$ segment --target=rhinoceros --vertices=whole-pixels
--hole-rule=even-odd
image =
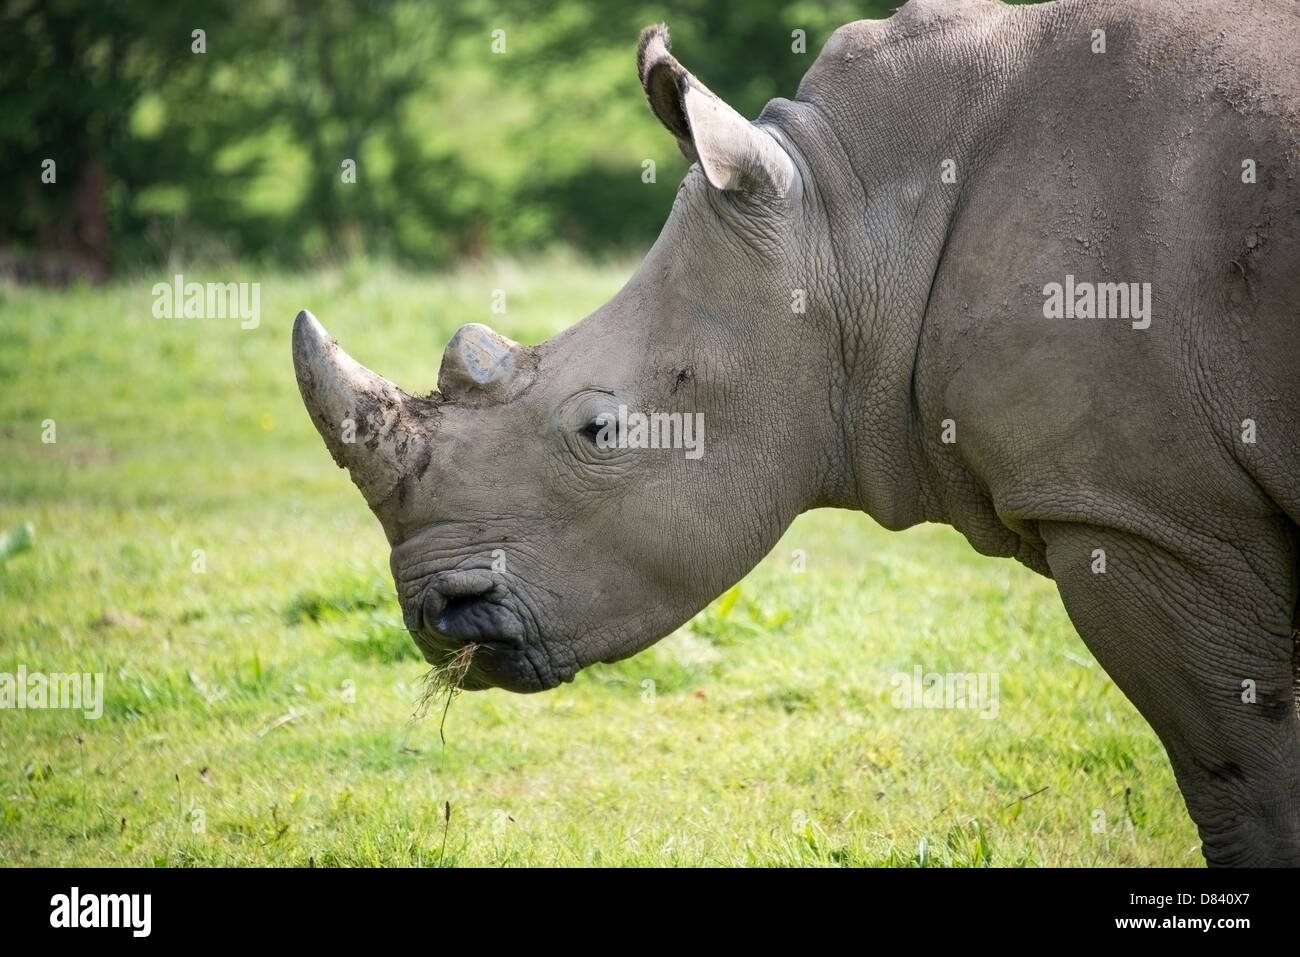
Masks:
[[[592,663],[629,657],[675,629],[754,567],[804,509],[861,509],[888,529],[947,522],[984,555],[1010,557],[1055,581],[1076,631],[1163,741],[1210,865],[1300,865],[1300,652],[1296,643],[1300,449],[1300,8],[1288,0],[1071,0],[1010,7],[994,0],[911,0],[887,20],[853,22],[833,32],[792,99],[775,99],[750,123],[677,62],[661,25],[641,34],[636,63],[649,105],[691,163],[659,238],[623,289],[580,323],[527,348],[475,323],[459,328],[444,351],[435,393],[413,396],[349,358],[305,310],[293,325],[293,354],[301,395],[335,462],[348,470],[383,527],[406,627],[431,663],[473,652],[461,686],[541,692]],[[701,454],[687,455],[667,432],[697,420]]]

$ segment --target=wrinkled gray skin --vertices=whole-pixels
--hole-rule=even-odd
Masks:
[[[525,349],[478,326],[463,327],[446,351],[436,394],[415,399],[349,360],[306,312],[294,327],[295,364],[306,404],[338,463],[347,466],[385,528],[405,622],[431,662],[478,642],[465,687],[538,691],[568,680],[584,665],[633,655],[680,625],[757,563],[801,510],[822,506],[862,509],[891,530],[930,520],[955,525],[982,554],[1013,557],[1055,581],[1080,636],[1163,739],[1211,864],[1300,864],[1300,723],[1296,700],[1297,522],[1300,518],[1300,194],[1293,165],[1300,154],[1300,17],[1294,2],[1079,0],[1016,8],[985,0],[913,0],[888,20],[851,23],[834,33],[792,100],[776,99],[749,125],[672,59],[662,29],[643,34],[638,67],[652,107],[693,161],[661,236],[624,290],[585,320],[538,346]],[[582,430],[622,401],[634,409],[705,414],[705,454],[597,447]],[[1043,287],[1070,273],[1081,280],[1153,283],[1152,325],[1138,331],[1126,320],[1045,320]],[[1258,183],[1241,183],[1242,158],[1256,160]],[[957,183],[941,182],[942,161],[956,159]],[[806,290],[807,313],[792,313],[792,290]],[[1091,52],[1095,28],[1106,30],[1106,53]],[[355,444],[340,439],[345,418],[357,422]],[[1246,418],[1256,422],[1256,443],[1241,441]],[[1105,549],[1106,573],[1094,574],[1095,549]],[[958,441],[940,441],[949,418]]]

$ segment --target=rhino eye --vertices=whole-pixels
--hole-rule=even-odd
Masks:
[[[584,428],[579,431],[581,435],[594,445],[603,427],[603,425],[595,420],[591,420]]]

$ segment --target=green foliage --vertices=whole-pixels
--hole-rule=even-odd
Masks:
[[[30,548],[35,538],[35,527],[30,521],[24,523],[0,534],[0,567],[10,557]]]
[[[50,276],[90,263],[91,271],[228,262],[240,256],[291,264],[362,253],[425,263],[568,243],[589,251],[644,246],[662,224],[685,166],[674,142],[647,111],[634,68],[635,43],[642,26],[667,21],[683,61],[747,116],[755,116],[772,96],[789,96],[833,29],[855,18],[889,16],[894,0],[815,3],[808,0],[758,0],[741,4],[680,0],[666,4],[460,0],[450,3],[409,0],[205,0],[173,7],[146,0],[93,4],[64,0],[15,0],[4,5],[0,36],[0,174],[13,188],[0,192],[0,246],[21,259],[34,251],[50,255],[19,270]],[[41,184],[41,163],[49,157],[57,162],[57,182]],[[644,159],[657,162],[656,183],[641,182]],[[342,162],[356,161],[356,183],[343,182]],[[795,29],[806,34],[806,52],[792,52]],[[491,50],[495,30],[504,31],[505,53]],[[205,52],[193,53],[197,28],[205,31]]]

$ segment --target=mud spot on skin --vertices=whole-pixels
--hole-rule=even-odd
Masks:
[[[431,463],[431,451],[426,444],[421,448],[421,453],[415,465],[415,480],[419,480],[423,478],[427,471]]]

